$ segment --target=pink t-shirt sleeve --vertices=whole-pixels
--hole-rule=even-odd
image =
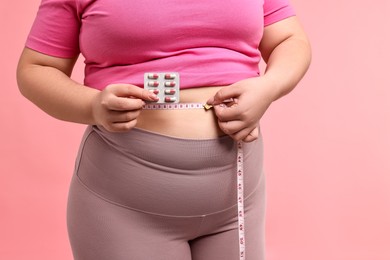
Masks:
[[[274,23],[284,19],[295,15],[295,12],[293,8],[290,4],[288,0],[264,0],[264,6],[263,4],[264,12],[264,26],[266,26]]]
[[[36,17],[26,42],[26,47],[48,55],[63,58],[71,58],[76,56],[80,53],[79,44],[80,18],[79,19],[76,0],[42,0]]]

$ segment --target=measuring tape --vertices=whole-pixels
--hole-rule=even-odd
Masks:
[[[243,145],[240,140],[237,144],[237,172],[236,170],[237,178],[237,202],[238,224],[239,250],[239,254],[240,260],[245,260],[245,239],[244,206],[244,185],[243,152]],[[180,109],[204,109],[209,110],[213,106],[209,105],[200,103],[178,103],[166,104],[167,103],[160,104],[155,104],[146,104],[142,109],[150,110],[167,109],[165,110]]]
[[[199,103],[182,103],[162,104],[158,104],[152,103],[154,104],[148,104],[144,105],[143,109],[150,110],[164,109],[168,110],[172,110],[174,109],[178,110],[183,109],[183,110],[188,109],[208,109],[212,107]]]
[[[245,234],[244,211],[244,179],[243,158],[244,160],[242,142],[240,141],[238,142],[237,143],[237,198],[238,220],[238,226],[239,240],[240,260],[245,260]]]
[[[150,110],[172,110],[195,109],[203,109],[208,110],[212,108],[212,105],[197,103],[180,103],[180,76],[178,72],[148,72],[144,74],[144,89],[145,89],[155,94],[159,99],[155,102],[144,105],[143,109]],[[240,260],[245,260],[245,242],[244,207],[244,183],[243,176],[244,172],[243,165],[243,146],[240,140],[237,144],[237,200],[238,226],[239,248],[239,254]],[[228,103],[230,100],[226,100]]]

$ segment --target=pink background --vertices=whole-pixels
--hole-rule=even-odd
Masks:
[[[318,1],[291,0],[311,39],[314,54],[311,69],[298,88],[287,97],[275,103],[262,120],[262,126],[266,149],[266,171],[268,180],[267,247],[268,260],[330,260],[390,260],[390,80],[390,50],[390,0],[362,1],[342,1],[338,0]],[[58,260],[71,259],[70,247],[68,243],[65,218],[67,190],[83,126],[58,121],[51,118],[36,108],[19,94],[15,79],[15,67],[40,0],[1,0],[0,5],[1,51],[0,69],[2,85],[0,99],[0,206],[0,259]],[[82,80],[82,67],[80,63],[73,77]]]

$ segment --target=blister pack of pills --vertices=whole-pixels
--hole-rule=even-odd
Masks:
[[[144,74],[144,88],[152,92],[158,96],[159,100],[151,103],[159,103],[157,104],[166,103],[179,103],[180,95],[180,80],[179,73],[175,72],[149,72]]]

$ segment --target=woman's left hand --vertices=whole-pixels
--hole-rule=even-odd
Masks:
[[[265,80],[265,77],[256,77],[245,79],[225,87],[220,90],[211,98],[207,102],[207,104],[213,105],[215,113],[218,119],[219,126],[222,131],[237,141],[251,142],[257,139],[259,135],[259,121],[273,101],[276,99],[275,90],[270,83]]]

